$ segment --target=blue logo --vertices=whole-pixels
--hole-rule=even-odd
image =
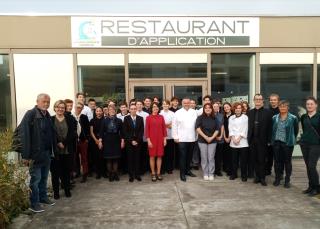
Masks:
[[[95,25],[94,22],[90,21],[86,21],[82,23],[81,23],[79,27],[79,36],[80,40],[88,40],[95,39],[97,38],[97,34],[95,29]]]

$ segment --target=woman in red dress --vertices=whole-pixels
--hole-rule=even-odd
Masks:
[[[166,128],[165,121],[162,115],[159,115],[159,105],[156,103],[152,103],[152,114],[146,118],[145,137],[147,137],[150,160],[151,173],[152,181],[154,182],[157,180],[162,180],[161,171],[162,158],[164,154],[164,147],[166,144],[166,139],[167,133]],[[157,173],[155,173],[155,163],[157,168]]]

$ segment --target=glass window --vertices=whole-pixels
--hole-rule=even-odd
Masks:
[[[0,130],[3,130],[12,126],[12,116],[11,97],[10,81],[9,66],[9,60],[8,55],[1,55],[0,53]]]
[[[80,85],[79,90],[85,93],[88,98],[96,98],[97,103],[103,103],[106,99],[111,98],[117,101],[122,101],[126,99],[125,92],[125,73],[124,66],[78,66],[79,80]]]
[[[134,98],[139,100],[143,100],[144,98],[148,97],[152,98],[156,96],[159,97],[159,98],[161,102],[164,97],[163,95],[164,89],[164,87],[162,86],[134,86]]]
[[[197,105],[199,106],[202,105],[202,86],[173,86],[173,92],[174,96],[178,97],[179,98],[189,97],[191,99],[195,100]]]
[[[129,77],[132,78],[207,78],[207,63],[129,63]]]
[[[261,93],[267,98],[271,93],[275,93],[279,94],[280,98],[288,100],[290,103],[290,111],[296,115],[301,116],[305,111],[305,97],[312,95],[312,65],[306,65],[303,64],[299,65],[261,65]]]
[[[226,101],[230,102],[234,102],[240,100],[250,101],[250,93],[254,88],[255,59],[255,54],[241,54],[243,53],[237,54],[211,54],[211,94],[213,98],[217,98],[222,99],[222,102]]]

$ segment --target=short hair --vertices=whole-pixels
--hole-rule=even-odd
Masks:
[[[112,110],[116,111],[116,107],[113,105],[108,105],[108,110],[110,109],[114,109]]]
[[[306,99],[306,102],[310,100],[314,102],[316,104],[318,104],[318,102],[316,98],[312,96],[308,96]]]
[[[120,101],[119,107],[124,106],[128,107],[127,106],[129,105],[125,102],[127,101],[122,101],[121,103]]]
[[[136,104],[139,103],[141,103],[143,106],[143,101],[139,100],[136,100]]]
[[[234,112],[235,110],[238,106],[241,106],[241,110],[243,110],[243,104],[240,102],[236,102],[234,103],[233,104],[232,108]]]
[[[179,98],[176,96],[174,96],[171,98],[171,102],[175,101],[175,100],[179,102]]]
[[[65,99],[64,102],[67,104],[73,103],[73,100],[69,99]]]
[[[194,101],[196,104],[196,100],[191,98],[190,101]]]
[[[203,98],[203,102],[205,99],[209,99],[212,103],[213,98],[209,95],[205,95]]]
[[[102,109],[100,110],[103,111],[103,108],[100,106],[97,106],[95,110],[96,112],[98,109]]]
[[[85,98],[86,97],[84,93],[83,92],[79,92],[77,93],[76,94],[76,98],[77,98],[81,95]]]
[[[96,100],[92,98],[91,97],[88,101],[88,103],[92,102],[96,102]]]
[[[264,99],[263,95],[259,93],[256,93],[254,96],[254,100],[256,97],[260,97],[261,95],[262,99]]]
[[[84,104],[80,102],[77,102],[76,105],[76,107],[80,105],[83,109],[84,105]]]
[[[132,102],[129,106],[129,108],[130,110],[132,106],[136,106],[135,102],[134,105]]]
[[[49,98],[50,100],[50,96],[48,94],[44,93],[41,93],[37,95],[37,101],[43,98]]]
[[[277,97],[278,100],[280,100],[280,96],[278,94],[274,93],[273,93],[269,95],[269,99],[271,97]]]
[[[66,108],[66,104],[64,100],[59,100],[54,103],[54,108],[56,108],[61,104],[63,104]]]
[[[170,101],[167,99],[166,99],[162,101],[162,103],[166,103],[166,104],[170,105]]]
[[[290,105],[289,101],[285,100],[282,100],[280,101],[278,106],[284,105],[290,107]]]
[[[143,101],[147,100],[148,98],[151,102],[152,101],[151,97],[148,96],[144,98]]]
[[[135,98],[134,98],[130,100],[129,103],[130,105],[133,101],[135,104],[136,100]]]

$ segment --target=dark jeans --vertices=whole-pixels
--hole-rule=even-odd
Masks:
[[[232,164],[232,156],[231,149],[229,143],[224,143],[223,148],[223,171],[227,173],[228,174],[232,173],[231,172]]]
[[[179,146],[180,168],[180,175],[186,175],[189,171],[190,173],[190,167],[193,154],[193,150],[194,148],[195,142],[179,142]]]
[[[40,203],[38,202],[40,201],[44,201],[48,199],[47,192],[47,183],[48,175],[50,167],[50,162],[46,165],[40,166],[36,166],[30,165],[29,170],[30,177],[31,177],[29,186],[31,190],[30,195],[30,199],[31,205],[32,207]]]
[[[174,168],[174,140],[172,139],[167,139],[167,144],[164,149],[164,156],[163,160],[164,160],[162,164],[163,170],[165,172],[172,172]]]
[[[274,150],[272,146],[268,146],[268,148],[266,158],[266,174],[271,174],[272,172],[272,168],[274,160]]]
[[[55,193],[59,194],[59,190],[60,180],[61,178],[61,181],[65,190],[69,190],[70,188],[70,173],[71,169],[70,164],[71,157],[70,153],[65,155],[59,155],[59,156],[58,160],[54,158],[51,160],[51,164],[50,168],[52,185],[54,193]]]
[[[317,171],[317,163],[319,159],[320,155],[320,145],[314,145],[304,144],[300,144],[304,160],[306,165],[307,173],[309,181],[309,187],[314,189],[318,189],[318,191],[320,191],[319,182],[319,175]]]
[[[283,173],[283,168],[285,168],[286,175],[285,180],[285,181],[289,182],[292,172],[292,160],[293,146],[287,146],[284,142],[278,141],[276,141],[273,146],[274,159],[274,163],[275,173],[276,179],[280,179]]]
[[[174,141],[174,165],[176,169],[179,169],[180,165],[180,159],[179,154],[180,156],[179,149],[179,143],[175,143]]]
[[[132,143],[126,142],[126,146],[128,159],[128,169],[129,177],[135,178],[134,177],[140,176],[140,170],[141,152],[141,146],[134,146],[130,144]]]
[[[128,172],[127,157],[127,152],[125,148],[123,149],[121,149],[121,154],[120,163],[119,167],[122,173],[125,174]]]
[[[265,160],[267,152],[267,146],[266,144],[262,144],[260,140],[258,138],[254,138],[251,143],[250,145],[250,149],[252,154],[251,156],[253,157],[252,159],[254,163],[254,169],[256,174],[256,178],[260,180],[264,180],[265,178],[265,172],[266,160]]]
[[[243,178],[247,178],[248,174],[247,175],[248,159],[248,147],[245,147],[241,148],[231,148],[232,160],[232,176],[237,177],[237,173],[239,165],[239,157],[240,159],[241,177]]]
[[[221,173],[222,167],[223,151],[223,149],[224,143],[217,143],[216,151],[215,156],[215,174],[220,173]]]

